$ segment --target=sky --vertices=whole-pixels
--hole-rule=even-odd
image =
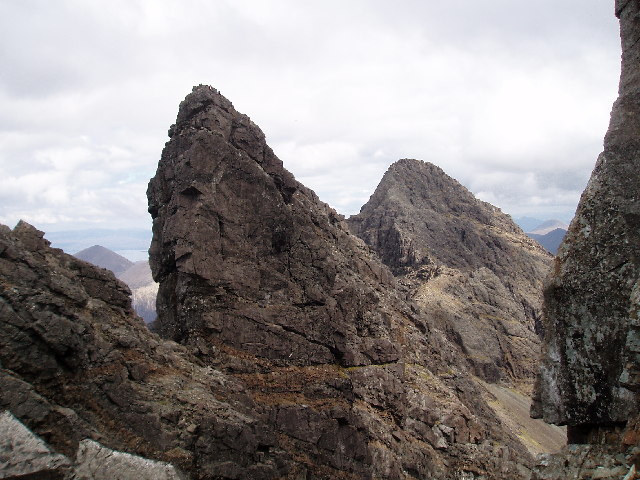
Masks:
[[[339,0],[308,1],[304,0],[0,0],[0,222],[13,227],[21,218],[46,232],[98,228],[151,228],[145,194],[181,100],[198,84],[211,84],[263,130],[270,146],[293,174],[339,212],[348,216],[359,212],[391,163],[402,158],[416,158],[437,164],[476,195],[515,217],[570,220],[600,151],[617,90],[620,67],[619,36],[613,1],[601,0]]]

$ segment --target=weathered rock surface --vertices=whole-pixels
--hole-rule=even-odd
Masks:
[[[182,103],[148,194],[154,234],[150,251],[151,267],[159,286],[157,329],[162,335],[192,347],[202,361],[234,377],[246,386],[246,393],[255,403],[253,412],[275,429],[274,443],[290,454],[289,474],[317,478],[526,478],[528,454],[518,440],[503,427],[472,381],[457,351],[439,331],[430,315],[424,314],[396,288],[393,275],[362,241],[350,234],[341,217],[295,180],[269,148],[260,129],[213,88],[200,85]],[[229,464],[237,477],[247,477],[245,466]]]
[[[560,452],[556,454],[544,454],[538,457],[531,480],[564,480],[568,479],[577,480],[635,480],[640,477],[636,474],[636,466],[640,452],[637,447],[626,452],[621,452],[618,448],[604,445],[583,445],[572,444],[567,446]]]
[[[545,335],[544,352],[536,401],[532,412],[551,423],[568,424],[570,440],[581,442],[602,435],[599,431],[620,428],[638,413],[640,381],[640,211],[640,45],[637,41],[640,36],[640,4],[636,1],[619,1],[616,6],[616,13],[620,18],[623,55],[619,97],[614,106],[604,146],[565,239],[558,252],[553,273],[545,287],[544,297]]]
[[[151,460],[109,449],[92,440],[84,440],[80,442],[75,458],[75,462],[63,455],[53,452],[47,444],[33,433],[10,413],[5,411],[0,416],[0,478],[10,480],[53,480],[57,479],[76,480],[112,480],[116,479],[157,480],[186,480],[186,477],[170,464]]]
[[[531,413],[552,423],[568,425],[568,439],[571,444],[559,453],[543,458],[536,467],[534,478],[548,480],[595,478],[635,479],[640,462],[640,419],[638,415],[640,384],[640,45],[640,2],[634,0],[616,1],[616,14],[620,19],[622,51],[622,70],[618,98],[614,105],[604,145],[586,189],[583,193],[575,217],[559,250],[554,269],[545,286],[544,295],[545,333],[542,362]]]
[[[404,159],[392,164],[374,193],[358,214],[346,220],[352,231],[378,252],[381,258],[410,289],[413,297],[423,309],[432,312],[438,326],[461,350],[461,356],[466,358],[475,374],[490,382],[506,381],[529,391],[535,375],[540,341],[535,329],[541,313],[540,292],[543,280],[549,269],[551,257],[496,207],[478,200],[465,188],[435,165],[417,160]]]
[[[74,468],[74,480],[106,480],[121,479],[144,480],[187,480],[185,476],[169,463],[155,461],[126,453],[115,451],[107,448],[92,440],[82,440],[79,445]]]
[[[283,450],[276,447],[276,432],[255,417],[253,402],[240,382],[210,367],[203,366],[186,348],[153,335],[132,311],[128,289],[109,272],[50,248],[42,233],[22,221],[12,230],[0,225],[0,407],[10,411],[58,452],[72,459],[82,439],[93,439],[110,448],[172,463],[199,478],[223,477],[234,469],[244,471],[247,478],[277,478],[289,470],[284,466],[291,460]]]
[[[63,479],[70,470],[71,462],[63,455],[54,452],[40,439],[36,436],[10,413],[5,411],[0,414],[0,478],[5,479],[32,478]]]

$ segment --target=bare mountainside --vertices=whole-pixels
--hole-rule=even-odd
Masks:
[[[133,266],[135,264],[126,258],[100,245],[96,245],[80,251],[74,254],[75,257],[106,269],[110,270],[116,274],[121,273]]]
[[[403,159],[390,167],[367,204],[363,206],[359,214],[347,220],[351,230],[374,249],[410,291],[411,297],[425,310],[431,313],[436,324],[460,350],[460,356],[466,360],[474,373],[489,382],[507,382],[529,393],[535,376],[540,341],[537,333],[541,312],[541,292],[543,280],[550,268],[551,256],[531,239],[505,214],[495,207],[477,199],[465,188],[435,165],[417,160]]]
[[[362,241],[350,234],[341,217],[291,176],[266,143],[262,131],[213,88],[200,85],[182,103],[148,194],[154,234],[150,252],[153,275],[160,284],[157,327],[161,335],[193,348],[203,363],[234,377],[253,403],[253,412],[272,428],[274,444],[262,450],[266,456],[279,454],[288,459],[281,468],[289,475],[305,473],[313,478],[476,478],[526,478],[529,453],[486,403],[457,349],[444,337],[431,313],[422,311],[396,287],[394,277]],[[254,460],[248,456],[232,460],[239,476],[246,476]]]

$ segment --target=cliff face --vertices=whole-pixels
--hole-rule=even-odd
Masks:
[[[606,438],[612,432],[623,428],[638,412],[638,393],[640,389],[640,321],[638,314],[640,303],[640,78],[640,4],[637,0],[616,1],[616,14],[620,20],[622,45],[622,71],[618,98],[614,105],[603,151],[599,157],[588,185],[582,196],[578,209],[556,259],[553,274],[547,282],[544,293],[545,336],[543,358],[536,400],[531,413],[553,423],[569,425],[569,440],[578,443]],[[635,435],[629,435],[625,440],[635,442]]]
[[[199,478],[225,471],[230,463],[249,472],[268,472],[273,478],[283,473],[282,466],[287,459],[282,451],[274,449],[274,432],[255,418],[252,403],[236,380],[200,363],[186,348],[153,335],[133,312],[128,288],[109,272],[51,248],[41,232],[21,221],[13,230],[0,225],[0,407],[11,412],[60,453],[73,457],[84,439],[93,439],[111,448],[170,462]]]
[[[181,104],[176,123],[172,128],[157,171],[148,188],[149,209],[154,219],[150,266],[159,285],[157,329],[161,334],[192,347],[202,361],[241,381],[254,404],[254,413],[275,429],[278,445],[296,460],[288,465],[291,476],[306,470],[312,476],[339,478],[473,477],[483,471],[490,478],[519,478],[529,456],[516,438],[504,427],[484,401],[482,393],[472,381],[455,347],[436,328],[431,317],[421,312],[395,285],[394,277],[362,241],[350,234],[339,215],[293,178],[265,143],[263,132],[214,89],[200,85]]]
[[[358,214],[347,220],[352,231],[378,252],[381,258],[404,284],[408,284],[415,300],[435,317],[438,326],[461,350],[461,357],[467,360],[475,374],[490,382],[508,381],[528,391],[534,379],[539,349],[539,340],[536,329],[541,313],[540,288],[550,266],[551,257],[516,226],[509,217],[492,205],[478,200],[465,188],[435,165],[417,160],[404,159],[393,164],[388,170],[374,193]]]

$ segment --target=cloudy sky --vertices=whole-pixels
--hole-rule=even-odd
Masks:
[[[619,76],[619,38],[612,0],[326,0],[320,1],[291,0],[0,0],[0,222],[12,226],[21,218],[46,231],[93,228],[150,227],[145,192],[182,99],[198,83],[213,85],[263,129],[272,148],[296,177],[344,215],[354,214],[366,202],[389,165],[399,158],[417,158],[437,164],[481,198],[516,216],[570,219],[602,145]]]

